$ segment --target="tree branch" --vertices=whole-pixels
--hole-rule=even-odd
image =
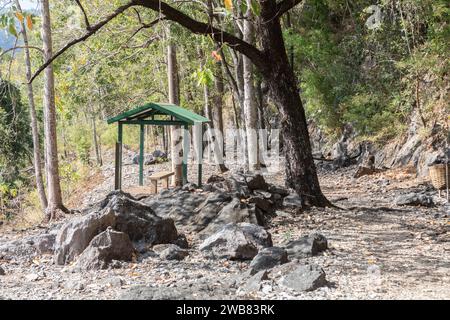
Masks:
[[[24,49],[28,47],[26,46],[16,46],[11,48],[4,50],[6,51],[1,52],[0,57],[1,57],[7,53],[14,50],[19,49]],[[29,49],[33,49],[39,51],[41,53],[43,53],[43,50],[41,48],[33,46],[28,46]]]
[[[116,17],[134,5],[133,1],[130,2],[117,8],[115,11],[106,17],[101,21],[94,25],[82,36],[73,40],[68,43],[62,48],[56,52],[53,56],[42,65],[39,68],[30,79],[28,83],[32,83],[37,76],[44,70],[57,58],[70,48],[76,44],[84,41],[101,29],[104,26]]]
[[[196,34],[210,36],[216,41],[222,44],[226,44],[234,49],[245,55],[259,68],[261,72],[265,72],[270,66],[267,62],[263,53],[254,46],[240,39],[225,31],[214,27],[210,24],[204,23],[193,19],[186,14],[159,0],[131,0],[130,2],[117,8],[114,12],[106,17],[101,21],[91,27],[84,35],[69,42],[59,50],[39,68],[29,80],[30,83],[57,58],[70,48],[76,44],[84,41],[93,35],[109,22],[129,8],[135,6],[141,6],[152,10],[164,15],[164,19],[175,22]],[[300,1],[298,0],[290,0],[293,1]]]
[[[278,18],[282,16],[282,15],[296,6],[304,0],[284,0],[277,4],[276,9],[277,15],[276,13],[276,18]]]
[[[210,24],[204,23],[193,19],[186,14],[159,0],[133,0],[134,4],[142,6],[163,14],[167,20],[170,20],[177,23],[196,34],[211,36],[214,40],[222,44],[226,44],[236,50],[247,56],[263,73],[268,68],[266,59],[264,58],[264,54],[254,46],[240,39],[225,31],[214,27]]]
[[[84,8],[79,0],[75,0],[75,1],[79,7],[82,12],[83,13],[86,26],[86,28],[89,32],[91,29],[91,28],[87,14]]]

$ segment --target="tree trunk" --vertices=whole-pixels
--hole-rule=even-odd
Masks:
[[[257,123],[258,118],[256,100],[254,82],[254,76],[253,63],[247,56],[243,56],[243,70],[244,92],[244,106],[245,122],[247,146],[249,171],[256,171],[260,169],[258,150]],[[247,8],[246,18],[244,21],[244,31],[243,40],[253,45],[255,41],[255,35],[253,21],[252,22],[253,16],[251,8],[251,0],[247,0]]]
[[[47,180],[48,196],[47,219],[54,219],[58,209],[68,213],[68,211],[63,204],[60,183],[59,171],[56,124],[55,92],[54,91],[54,76],[52,63],[45,69],[44,86],[44,127],[46,150],[46,160]],[[41,0],[42,22],[42,33],[44,56],[44,60],[49,60],[52,56],[52,43],[51,26],[49,4],[49,0]]]
[[[212,121],[207,124],[208,128],[208,135],[209,145],[213,153],[214,159],[221,173],[228,171],[228,169],[223,162],[223,143],[221,144],[218,143],[216,134],[214,134],[215,131],[214,122]],[[212,119],[213,115],[209,100],[209,89],[207,84],[203,84],[204,100],[204,113],[207,118]]]
[[[47,204],[48,206],[45,190],[42,172],[42,163],[40,145],[39,136],[39,132],[37,116],[36,112],[34,96],[33,87],[32,83],[28,83],[27,88],[27,93],[30,110],[31,127],[33,143],[33,155],[36,184],[41,206],[44,212],[47,208]],[[32,74],[31,65],[30,51],[28,47],[29,43],[25,24],[22,20],[21,24],[25,50],[26,74],[27,80],[29,80]],[[22,13],[22,9],[19,0],[15,0],[15,4],[20,13]]]
[[[96,120],[94,113],[92,112],[91,116],[92,130],[92,135],[93,141],[97,164],[100,166],[102,166],[102,159],[99,147],[97,135]]]
[[[268,85],[270,93],[279,110],[281,118],[281,133],[284,143],[284,152],[286,160],[286,186],[293,188],[302,198],[305,205],[326,206],[331,205],[322,193],[312,155],[311,147],[305,112],[300,97],[296,78],[288,59],[284,43],[279,19],[272,19],[276,11],[276,1],[267,1],[262,6],[261,15],[264,22],[261,26],[262,47],[271,66],[270,68],[263,70],[263,76]]]
[[[216,67],[216,73],[214,78],[215,92],[213,97],[214,107],[213,113],[214,127],[219,131],[222,136],[222,143],[224,140],[224,135],[223,112],[223,106],[224,86],[222,69],[221,62],[217,62]],[[222,151],[224,149],[223,142],[222,144]]]
[[[175,173],[173,181],[173,185],[178,186],[182,186],[182,159],[183,155],[181,146],[183,137],[180,133],[181,126],[171,126],[171,149],[172,171]],[[169,44],[167,48],[168,68],[168,76],[169,98],[169,102],[176,105],[179,105],[179,94],[178,71],[177,61],[176,54],[176,48],[174,44]]]

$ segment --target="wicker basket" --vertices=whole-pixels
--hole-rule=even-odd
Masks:
[[[446,183],[450,180],[450,165],[448,164],[436,164],[438,165],[434,165],[429,168],[429,173],[431,181],[433,185],[437,190],[441,190],[446,188],[447,187]]]

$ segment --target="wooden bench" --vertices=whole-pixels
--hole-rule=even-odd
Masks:
[[[169,188],[169,177],[173,176],[175,172],[167,171],[162,171],[164,172],[159,172],[154,174],[149,177],[151,184],[151,192],[155,194],[158,192],[158,181],[162,179],[163,187],[164,188]]]

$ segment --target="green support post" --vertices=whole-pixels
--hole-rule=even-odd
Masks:
[[[198,122],[197,121],[194,125],[193,131],[195,132],[193,135],[197,141],[196,142],[196,147],[197,175],[197,184],[200,188],[202,185],[202,164],[203,158],[202,160],[203,154],[203,127],[202,123]]]
[[[117,189],[120,190],[122,189],[122,161],[123,141],[123,127],[122,123],[119,122],[118,127],[118,166],[117,164],[118,171],[117,176],[118,174],[118,182]]]
[[[188,125],[185,124],[183,128],[184,128],[183,137],[183,154],[182,173],[182,181],[184,186],[187,182],[188,184],[187,173],[187,166],[189,147],[189,143],[188,139],[189,135],[188,136],[189,130]]]
[[[139,164],[139,185],[142,186],[143,186],[144,182],[143,174],[144,164],[144,143],[145,133],[144,126],[142,123],[140,126],[140,145]]]

